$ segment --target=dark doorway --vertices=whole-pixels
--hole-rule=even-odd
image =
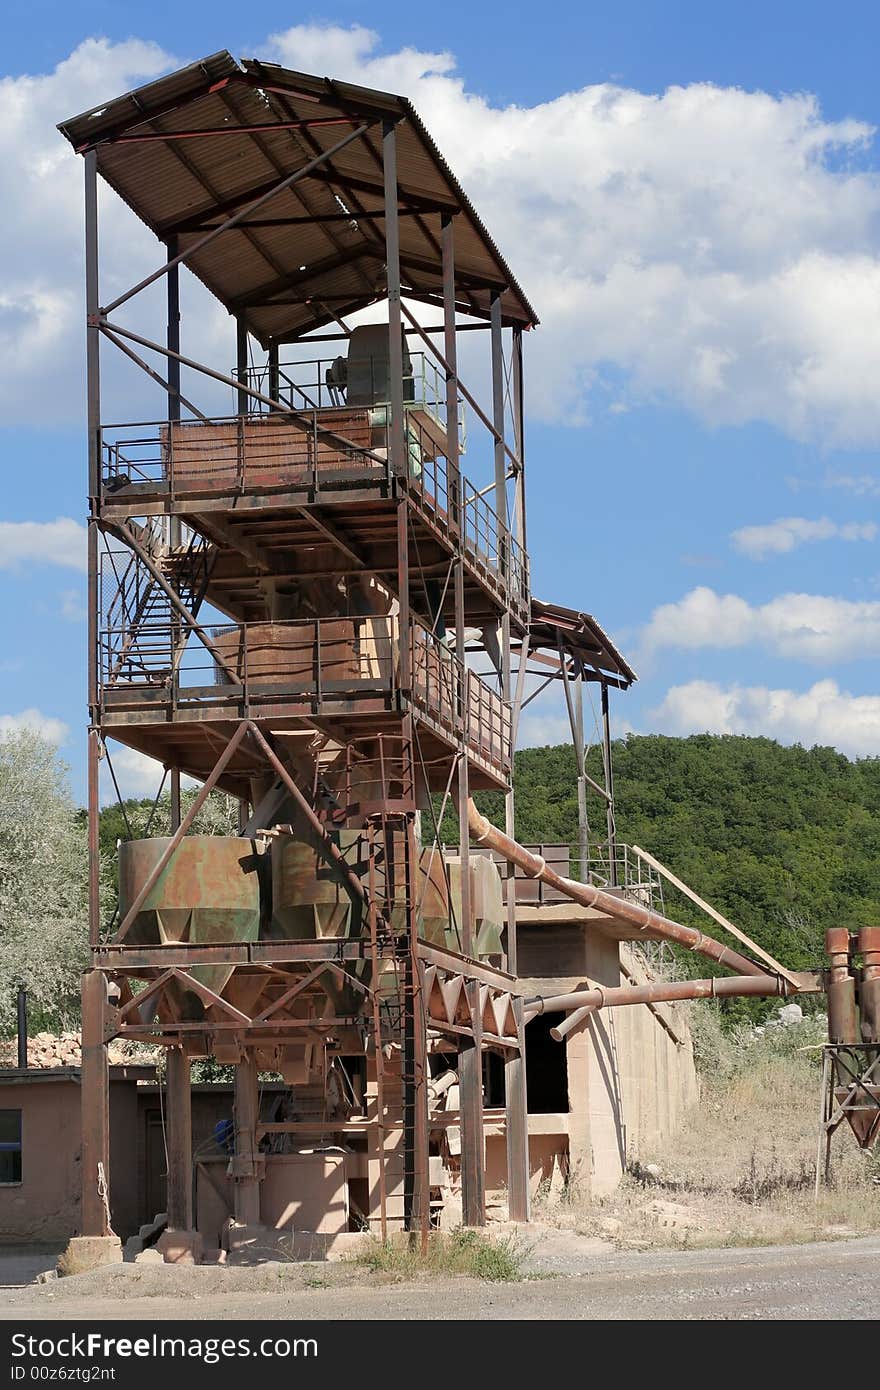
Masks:
[[[567,1113],[569,1108],[566,1045],[555,1041],[550,1037],[550,1029],[565,1016],[560,1013],[549,1013],[539,1015],[528,1023],[525,1030],[528,1109],[530,1113]]]

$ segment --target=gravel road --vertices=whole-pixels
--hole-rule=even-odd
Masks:
[[[361,1270],[330,1265],[267,1265],[252,1269],[201,1268],[188,1270],[169,1266],[118,1266],[43,1285],[3,1290],[0,1319],[205,1319],[437,1320],[439,1308],[444,1319],[583,1320],[810,1320],[875,1319],[880,1308],[880,1236],[859,1239],[797,1246],[674,1252],[617,1252],[594,1241],[537,1246],[522,1282],[496,1285],[469,1279],[436,1279],[429,1282],[384,1282]]]

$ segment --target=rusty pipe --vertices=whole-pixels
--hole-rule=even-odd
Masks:
[[[731,948],[702,933],[637,904],[588,884],[564,878],[548,867],[542,857],[534,854],[493,826],[470,799],[468,803],[468,822],[472,842],[490,848],[523,870],[528,877],[539,879],[574,901],[630,923],[642,931],[650,930],[668,940],[697,952],[744,975],[767,979],[765,969]]]
[[[865,926],[858,931],[858,949],[862,956],[862,967],[860,980],[859,999],[861,1018],[861,1040],[868,1043],[880,1043],[880,926]]]
[[[855,980],[850,968],[851,941],[848,929],[844,927],[836,927],[825,930],[825,949],[830,961],[827,985],[828,1017],[828,1029],[829,1041],[833,1043],[859,1043],[860,1039],[859,1017],[855,989]]]
[[[600,1009],[635,1004],[650,1004],[732,996],[767,997],[787,994],[786,982],[779,977],[765,975],[757,976],[722,977],[672,982],[658,981],[636,986],[594,987],[576,992],[527,1001],[527,1007],[537,1012],[566,1012],[568,1017],[549,1031],[556,1042],[586,1024],[589,1016]]]

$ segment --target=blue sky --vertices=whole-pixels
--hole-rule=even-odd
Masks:
[[[820,4],[655,4],[423,7],[340,3],[304,14],[271,3],[247,14],[230,4],[56,4],[35,0],[5,16],[5,77],[0,86],[0,195],[11,212],[0,238],[10,279],[0,290],[0,334],[8,378],[0,388],[4,486],[0,517],[0,589],[6,637],[0,667],[0,729],[28,717],[60,739],[81,796],[84,711],[84,559],[70,530],[23,531],[22,524],[82,518],[85,486],[81,348],[80,173],[53,123],[164,70],[222,47],[410,92],[542,315],[542,327],[527,344],[529,535],[536,593],[595,613],[631,656],[643,679],[616,703],[618,728],[763,732],[787,741],[832,743],[850,754],[880,753],[880,559],[878,555],[880,308],[880,105],[875,72],[880,23],[875,5],[851,4],[842,19]],[[108,276],[151,266],[156,253],[108,207]],[[565,737],[562,712],[552,701],[532,706],[525,733],[532,742]],[[193,315],[206,314],[198,295],[188,290]]]

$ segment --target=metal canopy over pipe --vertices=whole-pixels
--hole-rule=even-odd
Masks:
[[[686,947],[745,975],[769,979],[764,969],[736,951],[695,929],[676,922],[628,900],[590,885],[564,878],[548,867],[542,857],[534,854],[491,824],[470,799],[468,806],[469,831],[473,842],[488,847],[519,867],[529,877],[539,879],[574,901],[630,923],[641,931],[650,930],[667,940]]]

